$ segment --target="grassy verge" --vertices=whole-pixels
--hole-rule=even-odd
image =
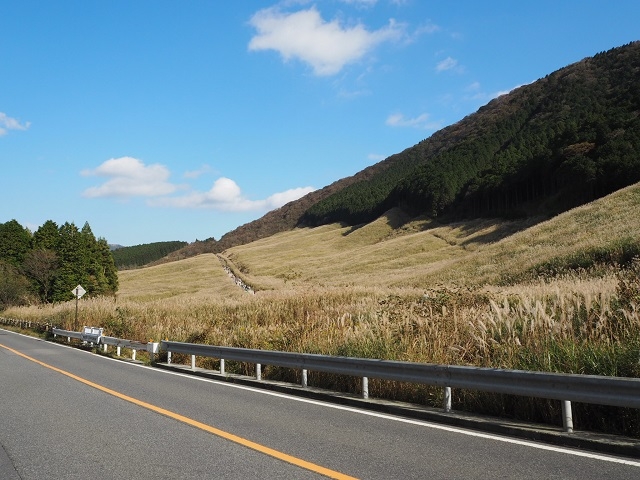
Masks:
[[[542,371],[639,377],[640,373],[640,313],[632,293],[639,284],[638,269],[620,275],[591,280],[567,278],[499,290],[493,289],[438,288],[422,292],[361,289],[325,289],[300,293],[268,292],[243,302],[205,302],[180,298],[144,303],[106,299],[90,299],[81,306],[89,324],[103,326],[106,334],[140,340],[170,338],[174,340],[240,347],[445,364],[469,365]],[[558,402],[486,394],[479,392],[454,391],[454,408],[558,424],[560,418]],[[640,437],[638,412],[591,406],[576,406],[576,425],[583,429],[598,429]],[[425,386],[371,380],[369,389],[372,396],[441,406],[441,390]],[[359,380],[312,372],[309,381],[313,385],[353,392],[359,391]],[[48,308],[48,320],[64,328],[73,328],[74,305],[68,304]],[[266,378],[299,382],[298,373],[267,366],[262,374]],[[24,309],[7,314],[41,318],[44,308]],[[251,366],[229,364],[226,370],[249,375]],[[218,368],[208,359],[199,359],[199,366]],[[625,283],[634,287],[620,291]]]

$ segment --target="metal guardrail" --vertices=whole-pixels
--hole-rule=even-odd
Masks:
[[[54,337],[59,335],[67,338],[69,342],[71,338],[80,340],[86,343],[93,343],[97,345],[103,345],[104,352],[107,352],[108,346],[114,346],[117,348],[116,355],[121,357],[121,349],[124,348],[132,350],[132,359],[136,360],[136,352],[140,350],[147,351],[150,355],[151,361],[154,361],[154,357],[158,352],[159,343],[149,342],[142,342],[129,340],[106,336],[102,336],[102,329],[97,329],[93,327],[84,327],[83,332],[77,332],[54,328],[52,330]],[[92,331],[100,331],[93,337],[89,337],[86,333],[88,329]]]
[[[57,335],[67,337],[67,338],[69,342],[71,338],[83,341],[83,332],[67,331],[68,330],[59,329],[54,327],[52,330],[54,337],[59,336]]]
[[[195,356],[215,358],[220,359],[220,373],[225,374],[224,359],[255,364],[256,379],[261,380],[261,365],[269,365],[302,370],[302,387],[307,387],[308,370],[358,377],[362,377],[362,398],[368,398],[368,379],[372,378],[437,386],[444,388],[444,411],[451,411],[451,388],[457,388],[497,393],[560,400],[562,405],[564,430],[568,432],[574,431],[571,409],[571,401],[631,408],[640,408],[640,378],[630,378],[526,371],[462,366],[455,366],[310,354],[216,346],[177,342],[165,340],[159,343],[134,341],[99,335],[98,342],[107,352],[107,346],[116,346],[118,357],[122,348],[131,349],[133,360],[138,350],[148,350],[152,361],[159,350],[167,351],[167,362],[171,364],[171,353],[191,355],[191,368],[195,370]],[[83,333],[52,328],[52,334],[83,341]],[[14,320],[0,318],[0,323],[14,323]]]
[[[136,360],[136,352],[139,350],[147,351],[150,355],[151,361],[154,361],[154,357],[158,352],[158,348],[159,344],[154,342],[142,342],[122,339],[113,337],[103,336],[100,343],[104,345],[104,351],[107,352],[107,346],[115,346],[117,350],[117,356],[120,356],[121,350],[123,348],[130,349],[132,352],[132,359]]]
[[[570,432],[574,429],[570,401],[634,408],[640,408],[640,379],[615,377],[526,371],[460,366],[453,366],[332,356],[213,346],[167,341],[161,341],[160,349],[167,351],[170,364],[171,352],[192,355],[192,368],[195,368],[195,355],[221,359],[220,371],[224,374],[224,359],[256,364],[256,378],[261,380],[261,365],[271,365],[302,370],[302,386],[307,387],[307,370],[362,377],[362,397],[368,398],[368,378],[425,384],[444,387],[444,411],[451,410],[451,388],[459,388],[522,396],[554,399],[562,402],[564,430]]]

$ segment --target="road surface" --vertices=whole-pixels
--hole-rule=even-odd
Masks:
[[[640,479],[640,460],[577,451],[355,409],[227,383],[187,376],[99,356],[84,351],[0,330],[0,478],[5,480],[74,479],[98,478],[111,479],[197,479],[220,478],[240,479],[267,478],[298,479],[324,478],[403,479],[548,478],[567,479]]]

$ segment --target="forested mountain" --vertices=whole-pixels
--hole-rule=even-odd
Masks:
[[[180,241],[168,241],[125,247],[121,247],[112,251],[115,265],[118,269],[127,269],[140,267],[156,261],[181,248],[186,246],[188,242]]]
[[[400,207],[412,215],[477,217],[482,216],[524,216],[534,214],[554,214],[600,197],[640,180],[640,41],[594,56],[553,73],[538,81],[495,99],[475,113],[388,160],[388,169],[368,180],[355,183],[315,204],[303,214],[300,224],[315,225],[339,221],[354,224],[369,222],[393,207]]]
[[[355,225],[371,221],[393,207],[399,207],[410,216],[437,216],[442,219],[455,218],[549,216],[600,197],[640,180],[640,42],[633,42],[575,63],[499,97],[460,121],[435,133],[431,137],[360,172],[288,204],[226,234],[218,241],[211,239],[175,252],[175,259],[202,252],[217,252],[300,226],[314,226],[336,222]]]

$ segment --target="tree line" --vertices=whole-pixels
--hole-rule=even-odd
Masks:
[[[48,303],[66,301],[74,298],[72,291],[79,283],[87,291],[87,296],[114,295],[118,288],[117,272],[109,245],[105,239],[95,237],[88,222],[80,229],[73,223],[67,222],[60,226],[51,220],[47,221],[33,233],[14,219],[0,225],[0,308],[37,302]]]
[[[157,242],[127,247],[123,247],[113,250],[113,256],[116,267],[120,270],[138,268],[161,259],[173,252],[187,246],[187,242],[181,241],[168,241],[164,242]]]

